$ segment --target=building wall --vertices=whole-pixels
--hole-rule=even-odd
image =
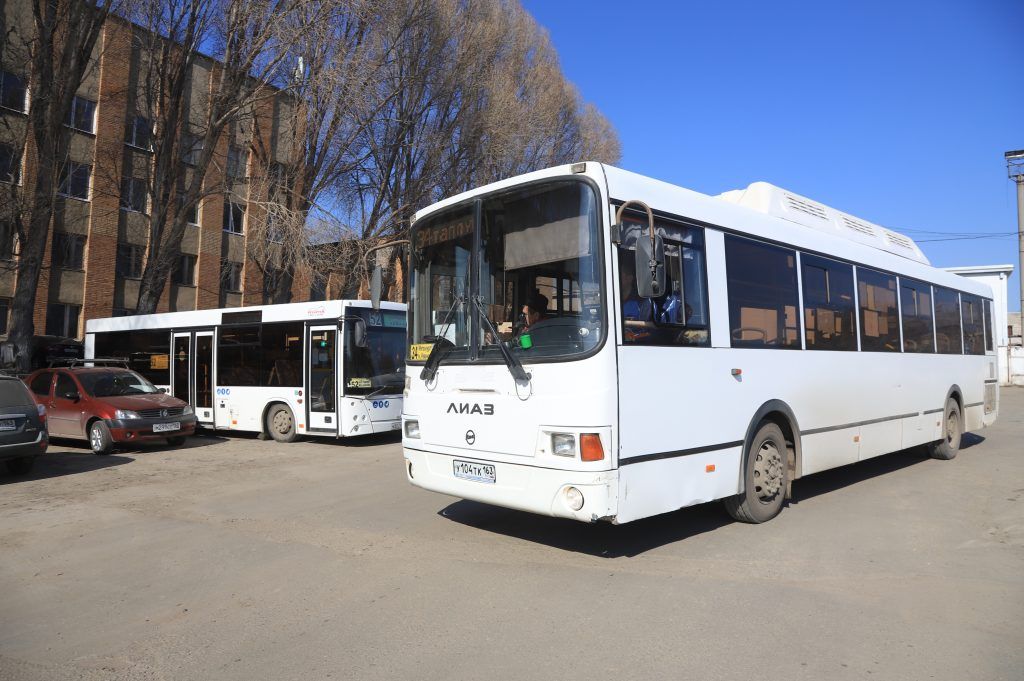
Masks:
[[[70,135],[70,160],[93,166],[89,200],[57,198],[56,215],[50,230],[43,269],[37,289],[37,302],[34,317],[36,333],[45,332],[48,306],[63,304],[78,306],[77,335],[82,337],[85,319],[114,316],[136,308],[141,280],[122,277],[114,269],[119,244],[133,244],[146,249],[149,245],[150,226],[148,215],[120,209],[121,179],[126,176],[147,177],[153,154],[125,143],[125,123],[129,116],[145,112],[139,95],[143,58],[131,32],[141,30],[119,19],[109,20],[94,52],[93,65],[77,94],[97,102],[95,135],[63,128],[53,134]],[[182,253],[196,256],[195,286],[177,285],[168,280],[157,311],[196,309],[264,303],[262,270],[247,258],[247,234],[231,234],[223,230],[224,191],[206,196],[199,207],[199,224],[187,228],[181,243]],[[264,138],[259,141],[273,150],[274,158],[288,158],[287,143],[273,136],[286,127],[274,120],[282,106],[273,99],[253,113],[258,119],[235,126],[220,139],[215,163],[207,170],[206,187],[219,187],[224,183],[227,152],[231,143],[247,149],[254,144],[253,131],[257,127]],[[201,123],[219,65],[205,57],[196,64],[191,82],[183,96],[188,97],[190,121]],[[25,115],[0,109],[0,142],[24,145],[22,176],[32,171],[34,156],[30,136],[24,133],[27,122]],[[51,267],[56,233],[80,234],[87,237],[82,268],[75,270]],[[17,26],[23,33],[31,28],[29,1],[15,0],[2,4],[4,27]],[[224,260],[243,263],[242,292],[225,291],[220,268]],[[13,40],[3,42],[3,67],[29,79]],[[236,201],[246,205],[246,223],[257,218],[250,201],[247,181],[233,182],[227,193]],[[15,288],[16,266],[0,264],[0,298],[11,298]],[[300,286],[292,300],[307,300]]]

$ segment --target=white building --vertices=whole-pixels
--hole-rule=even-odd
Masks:
[[[994,309],[999,378],[1002,385],[1016,384],[1024,386],[1024,352],[1019,344],[1011,347],[1008,331],[1008,280],[1015,267],[1010,264],[1000,265],[955,267],[943,268],[950,272],[988,284],[992,290],[994,298]]]

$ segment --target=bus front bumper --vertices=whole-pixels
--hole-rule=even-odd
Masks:
[[[618,472],[614,470],[596,472],[560,470],[527,465],[498,462],[462,456],[456,456],[403,447],[407,479],[413,484],[428,490],[466,499],[539,514],[590,522],[602,520],[613,521],[616,513]],[[494,482],[483,482],[455,477],[455,461],[477,463],[494,467]],[[577,510],[571,507],[570,487],[582,493],[583,505]]]

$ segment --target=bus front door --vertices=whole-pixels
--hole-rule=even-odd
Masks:
[[[338,434],[337,394],[338,374],[338,331],[336,326],[316,326],[309,329],[307,385],[308,431]]]
[[[192,379],[194,394],[193,404],[199,424],[211,427],[214,425],[213,378],[213,331],[195,332],[195,348],[194,359],[192,363]]]

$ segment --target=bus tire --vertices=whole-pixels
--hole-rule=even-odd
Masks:
[[[745,458],[744,491],[737,495],[724,499],[724,505],[730,516],[739,521],[749,523],[761,523],[772,519],[781,511],[785,498],[788,480],[787,443],[781,428],[774,423],[765,422],[758,429],[753,437]]]
[[[294,441],[297,436],[294,417],[292,411],[287,405],[279,403],[271,406],[267,413],[265,426],[266,430],[274,440],[278,442],[289,443]]]
[[[943,431],[943,439],[929,445],[929,453],[932,458],[943,460],[950,460],[956,457],[959,449],[963,432],[962,417],[959,405],[955,398],[949,397],[944,410]]]
[[[113,448],[113,440],[109,428],[105,422],[101,420],[94,420],[89,427],[89,444],[94,454],[99,455],[109,455]]]

